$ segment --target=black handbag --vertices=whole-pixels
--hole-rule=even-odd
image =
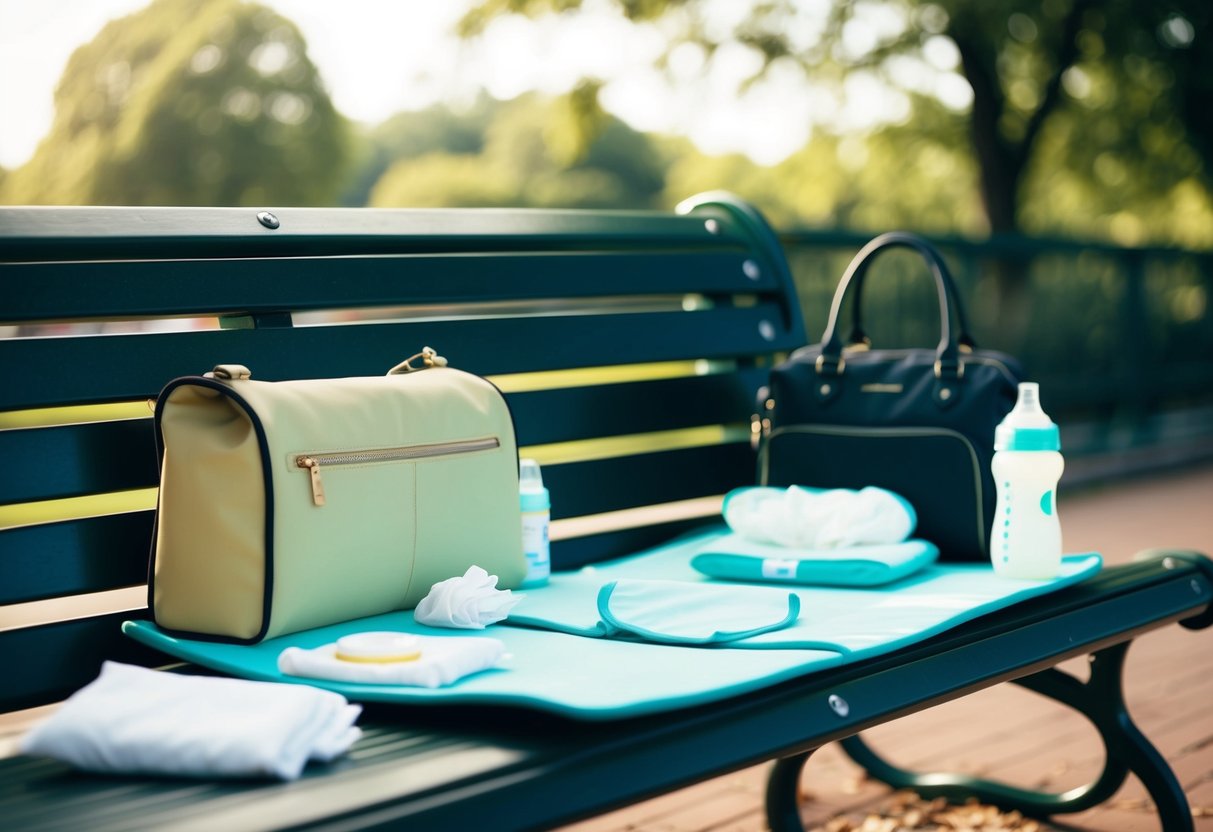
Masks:
[[[989,561],[988,537],[993,519],[995,492],[990,468],[995,427],[1013,407],[1022,373],[1016,360],[1003,354],[977,349],[970,336],[959,295],[943,259],[931,245],[916,235],[896,231],[874,238],[853,259],[836,290],[822,343],[800,348],[772,370],[764,409],[759,457],[759,483],[771,486],[805,485],[814,487],[858,489],[873,484],[904,496],[918,512],[916,536],[936,543],[945,561]],[[865,273],[880,252],[896,247],[910,247],[924,258],[933,274],[939,299],[941,336],[936,348],[873,350],[862,326],[860,295]],[[840,336],[839,315],[849,289],[855,291],[853,329],[845,349]]]

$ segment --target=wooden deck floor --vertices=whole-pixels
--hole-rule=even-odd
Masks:
[[[1098,737],[1082,717],[1016,686],[1002,685],[884,726],[864,736],[893,761],[922,770],[956,770],[995,777],[1021,785],[1058,791],[1083,784],[1097,773],[1102,762]],[[1133,719],[1172,764],[1193,808],[1197,830],[1213,831],[1213,632],[1194,632],[1175,626],[1140,637],[1130,650],[1126,671],[1126,694]],[[1061,495],[1059,505],[1067,551],[1100,551],[1109,563],[1122,563],[1148,547],[1189,548],[1213,554],[1213,465]],[[761,808],[767,765],[748,769],[566,828],[566,832],[755,832],[766,828]],[[833,745],[816,752],[805,769],[803,815],[808,829],[861,829],[866,815],[879,812],[890,803],[890,790],[869,780]],[[1095,810],[1059,818],[1041,829],[1126,832],[1161,828],[1143,787],[1132,777],[1112,800]],[[1064,669],[1083,675],[1085,662],[1072,660]],[[893,831],[899,827],[872,823],[871,828]]]

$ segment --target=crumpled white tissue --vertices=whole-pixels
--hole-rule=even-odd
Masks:
[[[472,565],[463,576],[451,578],[435,584],[417,606],[413,615],[416,621],[429,626],[466,629],[482,629],[487,625],[505,619],[511,609],[525,596],[496,588],[498,576],[488,574],[482,567]]]
[[[373,662],[351,662],[336,658],[336,643],[312,649],[288,647],[279,655],[278,666],[283,674],[354,683],[400,685],[434,688],[448,685],[470,674],[495,667],[505,655],[505,644],[494,638],[454,636],[419,637],[421,657],[411,661],[377,663]]]
[[[916,524],[916,514],[905,498],[883,489],[869,486],[857,491],[846,489],[825,490],[791,486],[786,489],[763,487],[737,489],[729,494],[724,505],[724,519],[734,532],[752,541],[795,548],[816,549],[832,549],[861,545],[898,543],[908,538]]]
[[[273,777],[285,780],[297,779],[308,760],[329,761],[346,752],[362,732],[353,724],[362,710],[337,693],[301,685],[182,675],[105,661],[98,679],[76,692],[51,717],[24,736],[19,747],[26,754],[51,757],[89,771],[204,777]]]

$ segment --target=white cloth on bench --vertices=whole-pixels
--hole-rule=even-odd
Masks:
[[[354,725],[362,706],[351,705],[342,695],[310,686],[182,675],[105,661],[99,678],[74,694],[53,715],[22,738],[21,750],[27,754],[51,757],[89,771],[208,777],[273,777],[289,781],[298,778],[308,760],[329,761],[346,752],[362,732]]]
[[[496,666],[505,654],[505,645],[496,638],[451,636],[429,637],[419,637],[421,657],[413,661],[381,663],[364,663],[344,661],[336,657],[336,643],[331,643],[312,649],[289,647],[281,652],[277,661],[279,671],[286,675],[344,682],[389,685],[401,685],[434,688],[449,685],[464,677]]]

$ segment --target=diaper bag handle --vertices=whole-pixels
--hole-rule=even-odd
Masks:
[[[860,305],[863,280],[871,264],[880,252],[897,247],[907,247],[919,253],[927,264],[935,281],[940,310],[940,339],[936,351],[935,373],[937,377],[961,378],[964,369],[958,358],[962,346],[968,352],[974,348],[958,293],[945,262],[931,244],[917,235],[906,232],[889,232],[876,237],[862,248],[849,265],[840,282],[834,296],[826,329],[823,335],[821,353],[817,360],[818,373],[840,374],[845,366],[838,322],[847,292],[853,284],[855,289],[854,318],[850,343],[869,343],[862,329]],[[959,334],[954,334],[951,322],[954,313],[959,327]]]

